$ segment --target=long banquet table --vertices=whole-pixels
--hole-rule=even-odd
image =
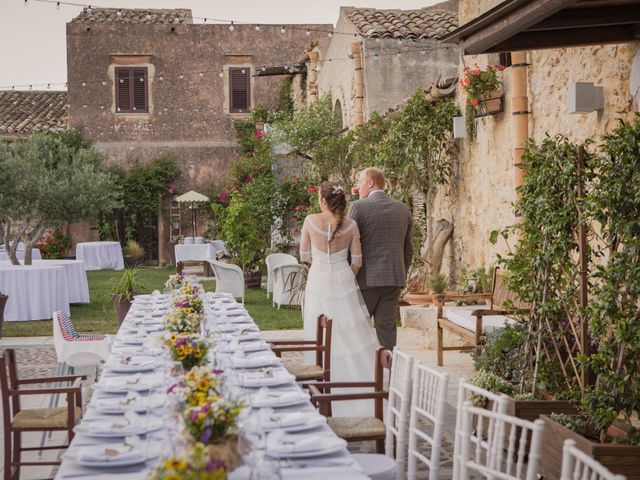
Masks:
[[[139,392],[148,395],[140,401],[156,402],[164,397],[167,403],[166,388],[176,380],[168,376],[166,366],[145,372],[115,373],[114,364],[118,369],[123,355],[156,355],[158,359],[162,357],[162,319],[168,303],[168,297],[157,294],[152,296],[137,296],[113,343],[111,353],[100,379],[94,386],[94,394],[80,425],[76,427],[76,436],[65,454],[55,479],[86,478],[101,480],[143,480],[161,459],[171,455],[176,433],[174,424],[167,408],[151,408],[148,415],[139,414],[138,420],[148,427],[157,423],[162,426],[152,433],[132,438],[127,437],[127,442],[144,442],[147,462],[127,467],[96,467],[87,461],[86,450],[95,448],[104,450],[105,446],[122,442],[124,437],[108,438],[96,436],[96,428],[104,428],[105,420],[109,424],[126,423],[124,414],[108,415],[100,410],[126,401],[131,394],[107,392],[112,389],[128,389],[130,385],[147,385],[153,388]],[[255,408],[259,401],[285,395],[302,396],[306,395],[291,377],[277,386],[248,388],[242,379],[247,377],[248,372],[259,372],[256,368],[247,368],[253,359],[270,357],[269,375],[288,375],[280,361],[262,339],[259,329],[244,307],[227,295],[207,293],[205,299],[205,318],[204,327],[212,347],[207,355],[217,368],[224,364],[224,373],[234,390],[249,406],[249,417],[262,418],[260,408]],[[309,455],[305,458],[282,458],[272,461],[279,465],[283,480],[303,479],[308,480],[332,479],[357,480],[368,478],[343,444],[335,452],[320,456]],[[298,404],[289,406],[270,405],[276,413],[299,412],[304,414],[306,425],[317,425],[299,434],[308,437],[336,437],[308,400],[304,398]],[[240,467],[229,474],[229,480],[241,480],[249,478],[248,467]],[[261,344],[263,348],[256,351],[248,346]],[[84,460],[83,464],[77,463],[78,459]]]

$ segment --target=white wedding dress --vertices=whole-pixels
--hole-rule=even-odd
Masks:
[[[316,340],[317,317],[322,314],[333,320],[331,354],[331,382],[370,382],[374,380],[375,354],[380,345],[371,323],[369,314],[356,281],[355,274],[362,264],[362,260],[359,231],[356,222],[347,218],[333,241],[329,243],[333,226],[319,215],[310,215],[305,219],[302,230],[300,249],[301,262],[311,262],[305,289],[303,306],[304,336],[305,340]],[[332,402],[332,416],[373,416],[373,399],[344,402]],[[342,389],[332,389],[331,393],[353,393],[372,390]],[[312,365],[315,361],[315,352],[306,352],[305,363]],[[351,252],[351,266],[347,260]]]

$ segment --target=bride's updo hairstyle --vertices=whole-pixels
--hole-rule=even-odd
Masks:
[[[321,198],[325,200],[329,209],[334,215],[337,221],[336,227],[329,241],[331,243],[342,226],[344,220],[346,208],[347,205],[345,192],[341,186],[335,182],[325,181],[321,183],[319,189]]]

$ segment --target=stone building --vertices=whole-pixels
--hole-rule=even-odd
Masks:
[[[179,186],[188,189],[201,187],[220,178],[238,155],[233,119],[247,118],[256,103],[275,108],[283,77],[258,78],[254,75],[264,65],[284,63],[299,53],[308,42],[331,31],[332,25],[241,25],[193,23],[191,10],[139,10],[86,8],[67,25],[68,90],[69,98],[69,128],[82,127],[89,138],[96,142],[112,162],[125,165],[135,159],[146,161],[166,150],[173,152],[184,174]]]
[[[439,79],[456,76],[458,61],[458,49],[456,45],[446,45],[436,41],[439,37],[454,30],[457,26],[457,1],[452,0],[418,10],[378,10],[370,8],[341,7],[335,33],[330,40],[314,45],[308,55],[309,70],[306,79],[306,98],[309,104],[326,95],[330,95],[337,115],[341,116],[343,125],[353,127],[367,120],[373,112],[383,113],[403,102],[417,90],[428,87]]]
[[[596,44],[610,38],[616,28],[604,26],[603,20],[612,16],[592,11],[591,15],[600,16],[597,23],[610,33],[587,35],[586,46],[577,46],[569,40],[578,38],[576,30],[565,29],[526,38],[526,32],[514,32],[510,38],[514,42],[557,40],[559,47],[549,44],[542,49],[518,49],[509,56],[515,65],[504,70],[505,112],[476,120],[477,134],[475,140],[461,140],[453,181],[439,192],[434,207],[434,218],[444,218],[454,224],[453,239],[446,252],[443,272],[454,277],[462,265],[470,267],[492,267],[498,253],[506,253],[507,245],[501,240],[494,246],[489,242],[490,231],[512,225],[515,220],[512,207],[516,188],[524,173],[517,167],[523,139],[529,137],[540,143],[546,135],[564,134],[576,144],[615,129],[621,111],[631,112],[639,110],[640,43],[630,36],[626,43]],[[499,25],[489,23],[491,13],[501,11],[496,0],[460,0],[458,13],[461,26],[451,37],[466,48],[467,40],[480,39],[485,42],[485,51],[500,51],[500,45],[488,45],[489,29],[508,45],[504,21]],[[603,88],[604,108],[587,113],[570,113],[566,107],[569,87],[572,82],[590,82]],[[464,55],[458,71],[461,77],[464,66],[496,64],[502,59],[498,53]],[[580,19],[588,18],[587,12],[573,16],[558,7],[555,11],[560,11],[554,21],[572,21],[574,29]],[[465,97],[459,89],[457,100],[463,112]],[[523,8],[534,7],[535,2],[522,2]],[[514,82],[519,82],[520,89],[515,88]],[[638,16],[629,15],[630,22]]]

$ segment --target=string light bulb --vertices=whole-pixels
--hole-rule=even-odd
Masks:
[[[255,31],[258,31],[259,32],[261,28],[259,24],[258,23],[255,27]]]
[[[90,4],[87,9],[87,13],[90,14],[92,14],[92,7]]]
[[[280,32],[283,34],[287,33],[286,32],[286,27],[283,25],[281,28]]]
[[[181,79],[181,81],[184,77],[184,75],[183,74],[179,74],[179,79]]]
[[[122,9],[118,9],[117,12],[117,16],[122,16]]]
[[[224,74],[225,73],[221,72],[217,75],[221,78],[223,78]]]
[[[310,36],[311,34],[310,30],[307,29],[305,33],[306,36]]]
[[[235,30],[234,22],[232,20],[229,26],[229,31],[232,32]]]
[[[60,2],[57,2],[56,6],[56,10],[57,8],[59,11],[60,7]]]
[[[333,36],[333,32],[329,32],[328,35],[329,38],[332,38]]]

